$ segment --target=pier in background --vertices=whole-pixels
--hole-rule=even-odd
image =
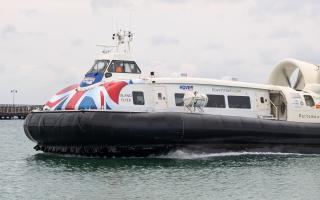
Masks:
[[[23,119],[33,110],[42,110],[43,105],[30,105],[14,104],[16,105],[10,104],[0,104],[0,119],[12,119],[16,118],[19,119]]]

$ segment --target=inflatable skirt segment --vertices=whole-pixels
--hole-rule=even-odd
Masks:
[[[96,111],[73,111],[61,112],[34,112],[28,115],[25,121],[24,126],[25,133],[29,139],[37,143],[34,149],[49,152],[67,154],[77,154],[89,156],[147,156],[151,154],[164,154],[177,149],[181,149],[202,152],[252,151],[306,153],[320,153],[320,124],[304,123],[237,117],[214,115],[188,113],[166,112],[148,113],[120,112]]]

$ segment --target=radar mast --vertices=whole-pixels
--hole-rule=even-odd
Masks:
[[[114,40],[115,45],[108,45],[100,44],[96,46],[103,47],[103,49],[102,53],[108,53],[113,52],[118,53],[131,54],[132,48],[132,47],[131,43],[133,38],[133,33],[131,31],[119,30],[117,33],[113,33],[112,38],[113,42]]]

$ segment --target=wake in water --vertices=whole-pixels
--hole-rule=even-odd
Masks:
[[[184,150],[177,150],[173,151],[168,153],[169,154],[157,156],[153,156],[153,158],[157,158],[176,159],[204,159],[214,157],[222,157],[235,156],[254,155],[279,155],[283,156],[292,155],[296,156],[303,155],[310,155],[310,154],[290,153],[264,152],[233,152],[213,153],[203,153],[195,152]]]
[[[130,158],[147,158],[174,159],[188,160],[197,159],[207,159],[215,157],[221,157],[244,156],[250,155],[263,156],[320,156],[320,154],[315,154],[293,153],[278,152],[264,151],[239,151],[221,152],[217,152],[211,153],[203,151],[186,149],[177,149],[164,154],[158,155],[152,154],[149,156],[144,157],[136,156],[130,156],[126,157],[126,156],[117,157],[95,156],[89,156],[69,154],[44,153],[40,153],[35,155],[39,157],[45,156],[44,157],[50,156],[48,157],[54,157],[77,158],[95,158],[93,159],[100,158],[106,159],[119,158],[125,159]]]
[[[166,154],[162,155],[152,155],[148,156],[148,158],[152,158],[171,159],[186,159],[184,160],[191,159],[189,160],[196,159],[206,159],[214,157],[227,157],[236,156],[257,155],[261,155],[261,156],[265,155],[286,156],[301,156],[314,155],[312,156],[318,155],[319,157],[319,154],[310,154],[292,153],[270,152],[245,152],[247,151],[239,152],[228,152],[212,153],[200,152],[196,151],[184,150],[179,149],[179,150],[172,151]],[[117,157],[103,157],[93,156],[87,156],[70,154],[66,154],[44,153],[40,153],[36,155],[39,156],[48,156],[72,158],[102,158],[106,159],[115,158]],[[119,158],[142,158],[140,157],[118,157]]]

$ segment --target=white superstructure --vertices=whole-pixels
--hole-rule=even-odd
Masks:
[[[320,123],[320,71],[319,66],[292,59],[287,59],[279,63],[271,74],[269,80],[269,84],[256,84],[230,80],[223,80],[189,77],[185,75],[173,78],[169,77],[158,77],[156,73],[142,74],[140,69],[131,55],[131,44],[133,33],[124,31],[113,35],[116,45],[104,50],[102,54],[98,56],[93,67],[89,71],[81,83],[67,88],[57,93],[44,107],[48,110],[99,110],[107,112],[187,112],[202,114],[238,116],[274,120]],[[109,46],[101,45],[105,48]]]

